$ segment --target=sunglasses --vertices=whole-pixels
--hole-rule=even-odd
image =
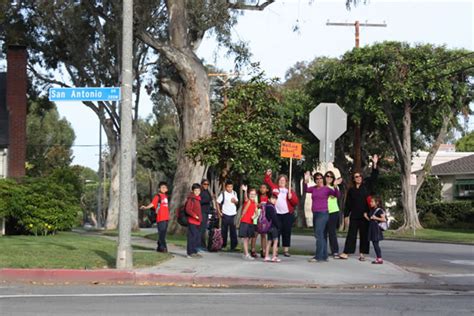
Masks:
[[[361,178],[363,176],[359,175],[355,175],[354,178]]]
[[[327,178],[334,178],[334,176],[328,175],[324,176]]]

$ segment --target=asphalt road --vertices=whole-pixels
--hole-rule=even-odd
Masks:
[[[473,292],[463,292],[369,289],[203,289],[181,288],[131,287],[116,286],[112,287],[78,287],[70,286],[64,287],[42,286],[9,286],[0,288],[0,314],[4,316],[11,315],[171,315],[291,315],[297,314],[314,315],[469,315],[474,314]]]
[[[474,287],[474,246],[468,245],[445,244],[403,241],[384,240],[380,243],[382,251],[382,257],[386,260],[390,261],[410,271],[423,274],[430,282],[451,285],[465,285]],[[315,245],[315,237],[309,236],[292,235],[292,247],[308,251],[314,251]],[[339,243],[342,252],[344,244],[345,239],[340,238]],[[354,260],[358,256],[354,255],[350,260]],[[371,255],[374,255],[373,249],[371,245]]]

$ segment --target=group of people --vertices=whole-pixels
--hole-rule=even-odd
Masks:
[[[285,175],[278,176],[276,184],[272,180],[272,170],[267,170],[262,184],[259,189],[242,186],[244,193],[244,200],[237,234],[237,207],[239,199],[231,181],[227,180],[223,191],[214,199],[209,189],[209,182],[206,178],[200,183],[193,184],[185,204],[185,211],[188,219],[187,236],[187,258],[201,258],[200,252],[206,249],[206,238],[210,220],[221,222],[222,248],[226,248],[230,234],[230,250],[235,251],[238,245],[238,237],[242,238],[244,260],[255,260],[258,256],[256,248],[257,239],[260,235],[261,243],[260,257],[266,262],[282,262],[277,253],[280,243],[283,249],[283,256],[290,257],[291,237],[295,208],[299,202],[296,192],[289,189],[289,181]],[[379,241],[384,238],[379,224],[387,220],[380,198],[372,195],[378,174],[378,155],[373,155],[371,176],[363,180],[362,173],[356,172],[352,175],[352,184],[346,192],[344,217],[348,230],[343,252],[339,254],[339,247],[337,239],[337,231],[340,210],[338,200],[341,194],[339,187],[342,182],[341,178],[336,179],[334,172],[328,171],[324,174],[317,172],[313,175],[315,186],[307,186],[311,176],[310,172],[305,173],[303,190],[312,196],[313,227],[316,244],[315,255],[309,262],[326,262],[330,254],[336,259],[347,259],[349,255],[355,253],[357,236],[360,236],[359,261],[365,261],[365,255],[369,253],[369,241],[372,241],[376,254],[375,264],[382,264],[383,262]],[[140,208],[144,209],[155,208],[157,215],[158,242],[157,251],[167,252],[166,235],[169,218],[168,188],[166,183],[159,183],[159,192],[150,204]]]

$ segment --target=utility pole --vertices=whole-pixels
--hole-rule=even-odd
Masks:
[[[211,77],[222,77],[223,84],[223,104],[225,109],[227,106],[227,93],[228,81],[229,77],[233,76],[237,76],[240,74],[238,73],[209,73],[208,76]]]
[[[101,168],[103,173],[104,171],[102,168],[102,125],[100,119],[99,120],[99,153],[98,174],[99,178],[98,187],[97,208],[96,217],[97,217],[96,222],[96,228],[99,229],[102,227],[102,215],[101,217],[102,211],[102,185]],[[100,104],[99,106],[99,111],[102,109]]]
[[[132,179],[132,92],[133,75],[132,73],[133,45],[133,0],[123,0],[123,16],[122,39],[122,82],[121,86],[122,96],[120,116],[121,120],[120,131],[120,194],[119,217],[119,234],[116,265],[116,269],[129,269],[133,268],[133,263],[131,241],[131,222],[132,200],[132,189],[131,185]]]
[[[387,23],[360,23],[357,19],[354,23],[338,22],[331,22],[327,21],[326,25],[331,26],[346,26],[355,27],[355,47],[358,48],[360,47],[360,27],[387,27]],[[354,140],[353,144],[354,150],[354,172],[361,172],[361,134],[360,123],[355,123],[354,130]]]

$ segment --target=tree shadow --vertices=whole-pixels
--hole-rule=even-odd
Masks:
[[[77,250],[78,248],[74,246],[57,243],[51,242],[44,242],[44,244],[49,245],[51,245],[63,248],[69,250]]]
[[[98,250],[94,250],[95,253],[107,262],[107,266],[111,268],[115,268],[116,264],[116,258],[108,253],[104,251]]]

